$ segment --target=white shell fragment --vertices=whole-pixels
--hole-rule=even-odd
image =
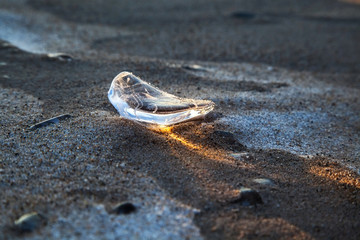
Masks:
[[[127,72],[120,72],[114,79],[109,90],[108,95],[109,100],[118,111],[120,115],[128,119],[152,124],[165,125],[171,125],[190,120],[191,119],[203,117],[203,116],[212,111],[215,105],[212,101],[206,100],[200,100],[180,98],[171,94],[162,91],[137,77],[131,73]]]

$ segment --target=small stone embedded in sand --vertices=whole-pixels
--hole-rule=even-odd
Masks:
[[[187,70],[198,71],[208,71],[208,69],[199,65],[195,64],[191,64],[189,65],[183,65],[182,68]]]
[[[111,213],[118,214],[128,214],[132,213],[136,211],[136,206],[133,204],[129,202],[124,202],[119,204],[118,204],[112,209]]]
[[[259,193],[256,191],[252,189],[248,188],[241,188],[239,198],[238,198],[230,202],[233,203],[239,203],[243,206],[248,206],[260,204],[263,204],[263,201]]]
[[[33,213],[29,213],[22,216],[17,220],[14,223],[15,226],[14,226],[17,231],[24,232],[31,232],[33,231],[42,225],[45,219],[43,216],[36,212],[31,212]]]
[[[235,153],[231,153],[230,156],[231,156],[238,160],[247,160],[251,159],[251,155],[247,152],[237,152]]]
[[[110,101],[122,117],[132,120],[151,124],[166,125],[171,125],[190,120],[202,118],[208,113],[213,110],[215,104],[211,101],[207,100],[200,100],[181,98],[165,92],[153,86],[137,77],[131,73],[127,72],[122,72],[114,78],[108,93],[108,97]]]
[[[0,44],[0,48],[5,48],[3,49],[10,48],[16,48],[14,45],[8,42],[4,41],[3,40]]]
[[[272,180],[265,178],[256,178],[252,180],[254,181],[253,182],[263,185],[266,185],[273,186],[274,184]]]
[[[48,53],[46,56],[50,59],[69,62],[73,60],[73,57],[71,55],[64,53]]]
[[[249,20],[254,18],[255,16],[255,14],[250,12],[238,11],[231,14],[232,17],[244,20]]]

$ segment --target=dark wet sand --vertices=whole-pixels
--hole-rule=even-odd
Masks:
[[[70,238],[65,233],[68,229],[72,238],[86,238],[87,234],[112,239],[118,236],[135,237],[131,233],[141,232],[140,238],[153,237],[164,229],[178,233],[173,239],[233,239],[360,239],[360,177],[352,168],[359,170],[359,103],[360,5],[334,1],[263,1],[234,3],[230,1],[163,2],[159,1],[139,3],[108,1],[102,4],[98,1],[32,1],[23,5],[24,17],[30,9],[55,16],[59,22],[49,33],[64,23],[70,29],[83,24],[109,26],[119,31],[115,36],[101,38],[102,33],[88,26],[83,27],[89,35],[83,41],[83,49],[64,47],[63,51],[75,56],[73,61],[61,61],[21,50],[4,42],[0,46],[1,108],[1,145],[0,182],[1,202],[0,239],[27,238]],[[151,130],[141,125],[120,118],[106,97],[112,78],[124,70],[128,70],[166,91],[184,97],[211,99],[217,104],[215,111],[202,121],[184,123],[162,131]],[[324,125],[324,133],[327,128],[335,133],[317,146],[317,142],[299,142],[299,149],[325,148],[324,153],[294,154],[294,148],[249,147],[248,138],[236,122],[224,121],[230,115],[261,111],[265,109],[276,115],[298,111],[325,111],[330,123],[336,116],[336,126]],[[184,208],[199,209],[187,217],[194,220],[188,225],[173,225],[147,232],[151,226],[127,216],[116,220],[134,231],[123,235],[105,223],[100,232],[91,232],[85,222],[97,214],[95,206],[103,205],[107,210],[121,201],[133,201],[140,207],[134,218],[151,213],[154,206],[172,204],[178,206],[165,215],[172,219],[179,215],[187,219]],[[12,222],[24,214],[33,211],[40,212],[47,217],[46,223],[31,233],[21,234],[11,229]],[[180,66],[193,63],[201,64],[209,68],[234,74],[242,68],[253,81],[212,79],[209,72],[196,72]],[[246,207],[234,202],[242,187],[256,189],[265,203]],[[28,127],[45,119],[66,113],[73,117],[31,132]],[[318,88],[327,87],[325,91],[294,90],[312,84]],[[252,180],[258,178],[272,179],[273,185],[262,185]],[[3,9],[22,12],[8,1]],[[288,100],[281,98],[287,92],[294,91],[295,97]],[[72,225],[72,229],[59,227],[60,219]],[[294,98],[302,91],[307,95],[301,101]],[[100,219],[105,222],[109,217],[104,213]],[[78,213],[79,222],[73,217],[72,212]],[[58,50],[48,42],[46,48]],[[267,70],[273,78],[266,80]],[[339,150],[327,146],[344,146]],[[285,130],[291,136],[293,127]],[[162,237],[172,239],[164,233]]]

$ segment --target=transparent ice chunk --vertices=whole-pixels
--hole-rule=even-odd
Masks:
[[[213,110],[215,104],[211,101],[207,100],[200,100],[181,98],[165,92],[153,86],[137,77],[131,73],[127,72],[120,72],[114,79],[109,90],[108,95],[109,100],[118,111],[120,115],[128,119],[148,123],[162,125],[171,125],[197,118],[201,118],[211,111]]]

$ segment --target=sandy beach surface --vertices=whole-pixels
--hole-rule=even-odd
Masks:
[[[360,1],[308,0],[245,1],[215,0],[131,1],[69,0],[0,0],[0,197],[0,239],[360,239]],[[189,122],[162,129],[152,129],[120,117],[107,98],[107,92],[114,77],[121,71],[129,71],[165,91],[181,97],[212,100],[216,105],[214,111],[201,120]],[[29,126],[63,114],[68,114],[56,123],[34,129]],[[126,215],[118,207],[123,202],[131,203],[136,210]],[[18,224],[13,223],[27,213],[37,213]]]

